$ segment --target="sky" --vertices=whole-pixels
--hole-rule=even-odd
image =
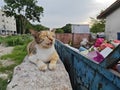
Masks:
[[[38,24],[41,24],[52,29],[53,28],[59,28],[64,26],[69,23],[72,24],[90,24],[90,17],[96,18],[96,16],[100,14],[101,10],[105,10],[108,7],[117,0],[38,0],[38,3],[36,3],[44,8],[44,12],[42,17],[41,15],[41,22]],[[0,0],[0,6],[3,6],[4,4],[4,0]]]

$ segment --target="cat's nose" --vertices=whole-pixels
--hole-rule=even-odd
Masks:
[[[50,39],[52,43],[53,40],[54,39]]]
[[[53,39],[49,37],[48,39],[51,41],[53,41]]]

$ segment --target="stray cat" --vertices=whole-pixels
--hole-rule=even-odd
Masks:
[[[35,64],[39,69],[39,70],[43,71],[47,70],[47,68],[49,67],[50,70],[55,70],[56,68],[56,64],[59,58],[59,57],[54,47],[55,39],[55,32],[53,31],[48,31],[50,30],[46,31],[42,31],[38,32],[33,30],[30,30],[30,31],[34,38],[34,40],[28,44],[27,48],[28,54],[28,58],[30,61],[31,62]],[[46,62],[50,62],[49,63],[48,67],[47,66]]]

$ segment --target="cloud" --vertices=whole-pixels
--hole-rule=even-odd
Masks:
[[[94,7],[95,9],[95,3],[94,5],[93,0],[74,0],[76,1],[72,0],[66,0],[68,1],[62,0],[57,1],[55,0],[44,0],[44,3],[39,2],[39,5],[42,5],[45,10],[44,12],[44,16],[41,21],[43,22],[41,23],[48,25],[46,24],[50,22],[51,23],[47,26],[52,27],[59,27],[64,25],[68,23],[75,23],[84,22],[84,20],[88,19],[90,16],[91,11]],[[53,26],[52,24],[53,22]]]
[[[74,24],[78,23],[76,24],[83,23],[89,23],[90,19],[90,17],[95,17],[102,11],[100,10],[105,10],[108,6],[114,2],[116,0],[38,0],[38,5],[42,6],[44,9],[44,14],[43,12],[44,16],[42,17],[41,18],[41,24],[42,24],[48,27],[52,28],[61,27],[68,23]],[[0,1],[0,3],[1,5],[1,2],[4,2],[2,1],[4,0]]]
[[[44,2],[40,1],[39,0],[39,5],[42,5],[45,11],[44,12],[44,17],[42,17],[41,22],[42,24],[47,25],[47,26],[52,28],[53,27],[59,27],[63,26],[68,23],[75,23],[73,24],[78,23],[76,24],[81,23],[89,23],[90,19],[90,17],[96,17],[101,11],[102,10],[103,10],[108,7],[111,3],[114,3],[112,2],[116,0],[114,0],[108,1],[110,0],[44,0]]]
[[[0,10],[2,8],[4,4],[4,0],[0,0]]]

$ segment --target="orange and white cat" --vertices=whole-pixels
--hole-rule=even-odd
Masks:
[[[34,40],[28,44],[27,48],[28,54],[28,58],[30,61],[31,62],[35,64],[39,69],[40,70],[45,71],[48,67],[49,67],[50,70],[52,70],[56,69],[56,64],[59,59],[59,57],[56,51],[54,46],[55,40],[55,35],[54,31],[48,31],[50,30],[46,31],[42,31],[38,32],[33,30],[30,30],[30,31],[34,38]],[[47,68],[47,66],[46,62],[49,62],[49,64],[48,66]]]

